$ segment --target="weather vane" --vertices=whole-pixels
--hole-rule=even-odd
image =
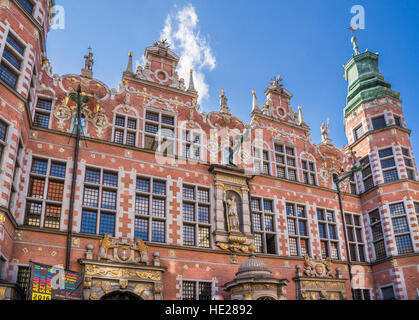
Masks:
[[[358,55],[359,53],[359,47],[357,43],[357,39],[354,33],[355,32],[359,30],[360,28],[356,26],[352,25],[351,24],[349,28],[351,31],[352,35],[351,42],[353,45],[353,49],[355,53],[355,55]]]

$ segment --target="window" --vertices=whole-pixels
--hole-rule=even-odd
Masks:
[[[355,195],[359,194],[357,192],[357,188],[356,184],[355,177],[356,176],[352,175],[350,177],[350,192]]]
[[[18,188],[18,175],[19,175],[18,171],[20,170],[21,166],[21,155],[23,151],[23,147],[20,139],[18,143],[18,148],[15,157],[15,161],[13,174],[12,181],[11,190],[9,200],[9,209],[10,211],[12,205],[15,201]]]
[[[401,254],[409,253],[413,252],[413,247],[411,239],[407,216],[404,205],[403,203],[396,203],[398,204],[393,204],[389,206],[392,219],[393,229],[395,237],[398,253]]]
[[[385,127],[386,127],[386,123],[384,115],[381,116],[377,117],[371,119],[373,127],[374,131],[375,130],[381,129]]]
[[[144,129],[145,134],[144,141],[144,148],[149,150],[156,151],[160,152],[166,155],[174,155],[174,140],[175,132],[174,117],[169,115],[163,114],[159,112],[146,111]]]
[[[408,148],[402,148],[402,152],[407,174],[409,180],[415,180],[415,176],[414,165],[411,157],[410,152]]]
[[[3,256],[0,256],[0,280],[4,280],[5,278],[6,261],[4,257],[3,259]]]
[[[400,116],[393,115],[394,117],[394,122],[396,126],[402,127],[402,123],[401,118]]]
[[[273,201],[267,199],[251,198],[251,207],[252,229],[255,236],[255,240],[256,252],[263,253],[272,254],[276,254],[276,238],[275,217],[273,209]]]
[[[165,236],[166,232],[165,230],[166,222],[166,182],[155,178],[137,177],[136,183],[135,218],[135,228],[134,230],[135,238],[140,238],[145,241],[148,241],[164,243],[166,240]]]
[[[288,203],[286,206],[287,223],[289,238],[289,248],[291,256],[310,256],[309,249],[309,238],[307,218],[305,206]]]
[[[362,176],[364,187],[365,192],[373,188],[374,187],[374,183],[373,178],[371,166],[368,155],[367,157],[366,157],[360,161],[362,166],[363,166],[362,175]]]
[[[137,136],[137,119],[135,118],[129,117],[125,115],[116,115],[114,125],[114,138],[113,142],[120,144],[124,144],[130,146],[136,146]]]
[[[419,225],[419,203],[417,202],[414,203],[415,212],[417,216],[417,221]]]
[[[353,289],[354,300],[371,300],[371,298],[370,289]]]
[[[365,246],[363,236],[363,229],[361,223],[361,217],[362,216],[348,213],[345,213],[345,220],[347,231],[348,241],[349,245],[350,257],[351,261],[356,261],[365,262]]]
[[[318,228],[320,237],[321,251],[323,258],[339,259],[338,240],[337,230],[336,223],[333,211],[326,210],[322,209],[317,209],[318,224]]]
[[[192,281],[182,281],[182,300],[212,300],[212,283],[210,282]]]
[[[115,235],[115,221],[117,206],[118,173],[105,170],[106,169],[86,168],[85,176],[83,202],[82,212],[81,233],[98,234],[103,235],[108,234]]]
[[[2,160],[3,154],[4,149],[5,151],[6,146],[6,142],[7,130],[8,126],[7,125],[4,121],[0,120],[0,165]]]
[[[386,286],[388,287],[383,287],[381,288],[382,296],[383,300],[395,300],[395,298],[393,286]]]
[[[24,52],[26,47],[10,33],[7,37],[0,65],[0,78],[4,81],[9,85],[14,88],[16,87],[17,81],[21,73]]]
[[[36,227],[42,227],[50,229],[60,229],[60,225],[65,178],[66,164],[52,160],[36,158],[33,158],[27,197],[26,208],[25,225]],[[57,174],[57,168],[59,168],[60,174]]]
[[[361,138],[364,134],[364,130],[362,124],[358,125],[353,131],[354,135],[354,140],[356,141]]]
[[[191,186],[183,185],[183,195],[183,246],[192,246],[206,248],[210,248],[210,232],[211,228],[210,219],[210,206],[209,189],[195,186]]]
[[[29,285],[29,281],[30,277],[31,269],[29,266],[19,266],[18,269],[17,279],[17,283],[23,290],[26,293],[28,289]]]
[[[274,152],[276,168],[276,173],[277,177],[293,181],[297,181],[297,166],[296,161],[295,152],[294,148],[286,146],[282,144],[274,144]]]
[[[30,14],[32,14],[34,7],[34,3],[33,5],[32,1],[28,0],[18,0],[18,1],[25,10]]]
[[[370,226],[372,234],[372,238],[375,251],[376,260],[380,260],[386,258],[387,256],[384,242],[384,238],[381,221],[379,209],[375,209],[375,210],[369,213]]]
[[[38,97],[38,100],[35,109],[34,121],[34,125],[40,127],[45,128],[49,128],[49,124],[51,111],[52,107],[52,101],[50,100]]]
[[[306,160],[302,160],[302,167],[303,179],[303,183],[308,184],[316,185],[316,177],[315,166],[314,162]]]
[[[262,149],[262,148],[255,147],[253,148],[254,156],[254,171],[257,173],[263,174],[270,175],[270,168],[269,151],[267,150]]]
[[[386,148],[388,149],[379,150],[379,156],[384,179],[384,183],[394,181],[399,179],[395,160],[393,155],[393,151],[392,148]]]
[[[202,136],[200,132],[199,131],[189,130],[184,130],[183,132],[182,147],[182,153],[181,151],[182,156],[189,159],[193,159],[198,160],[202,159],[202,153],[204,148],[202,146]]]

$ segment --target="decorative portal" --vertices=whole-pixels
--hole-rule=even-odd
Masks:
[[[234,253],[247,253],[255,251],[253,236],[251,232],[251,225],[249,205],[249,189],[247,183],[251,176],[245,174],[243,170],[236,167],[217,165],[212,165],[209,171],[215,175],[215,184],[216,190],[215,194],[216,200],[216,228],[214,232],[215,243],[221,250],[228,250]],[[231,259],[233,264],[236,259]]]
[[[158,251],[153,254],[152,265],[149,265],[148,252],[148,248],[141,239],[132,240],[125,238],[119,239],[113,238],[109,235],[105,235],[99,244],[97,259],[94,258],[94,245],[88,244],[86,248],[87,250],[85,259],[80,259],[79,262],[83,267],[84,275],[84,298],[93,300],[117,298],[124,299],[128,297],[132,297],[144,300],[161,300],[163,296],[163,286],[162,277],[167,268],[160,266],[160,261]]]
[[[342,279],[339,268],[335,269],[337,273],[333,274],[332,264],[329,259],[323,259],[319,257],[315,260],[306,256],[304,259],[304,270],[301,270],[301,266],[297,265],[296,270],[297,276],[293,279],[296,283],[297,291],[297,298],[304,300],[344,300],[347,298],[345,285],[346,279]]]

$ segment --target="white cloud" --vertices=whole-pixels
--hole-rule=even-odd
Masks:
[[[185,79],[186,85],[188,85],[190,68],[194,70],[194,81],[195,87],[199,94],[199,103],[208,98],[209,87],[205,78],[205,71],[212,71],[216,65],[216,58],[213,56],[210,45],[205,37],[201,36],[199,28],[199,19],[194,7],[190,4],[177,11],[176,15],[169,14],[165,21],[165,25],[161,33],[161,39],[166,39],[174,51],[179,55],[180,59],[179,64],[177,69],[180,77]]]

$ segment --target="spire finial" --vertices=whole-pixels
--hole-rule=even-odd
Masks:
[[[91,79],[93,75],[93,67],[94,63],[92,49],[90,45],[88,49],[88,54],[84,56],[85,61],[85,65],[83,69],[81,71],[81,75],[84,77],[89,78]]]
[[[254,89],[252,92],[253,96],[252,109],[252,113],[256,112],[260,112],[256,95],[256,91]]]
[[[131,74],[133,74],[133,60],[132,56],[133,56],[132,52],[129,52],[128,55],[129,56],[128,61],[127,67],[125,72]]]
[[[348,28],[350,29],[352,33],[351,42],[353,44],[353,48],[355,55],[359,55],[359,47],[357,43],[357,39],[354,33],[355,32],[359,30],[359,28],[355,26],[352,25]]]
[[[193,70],[191,69],[190,68],[190,73],[189,86],[187,91],[190,92],[196,93],[197,92],[194,86],[193,74]]]

